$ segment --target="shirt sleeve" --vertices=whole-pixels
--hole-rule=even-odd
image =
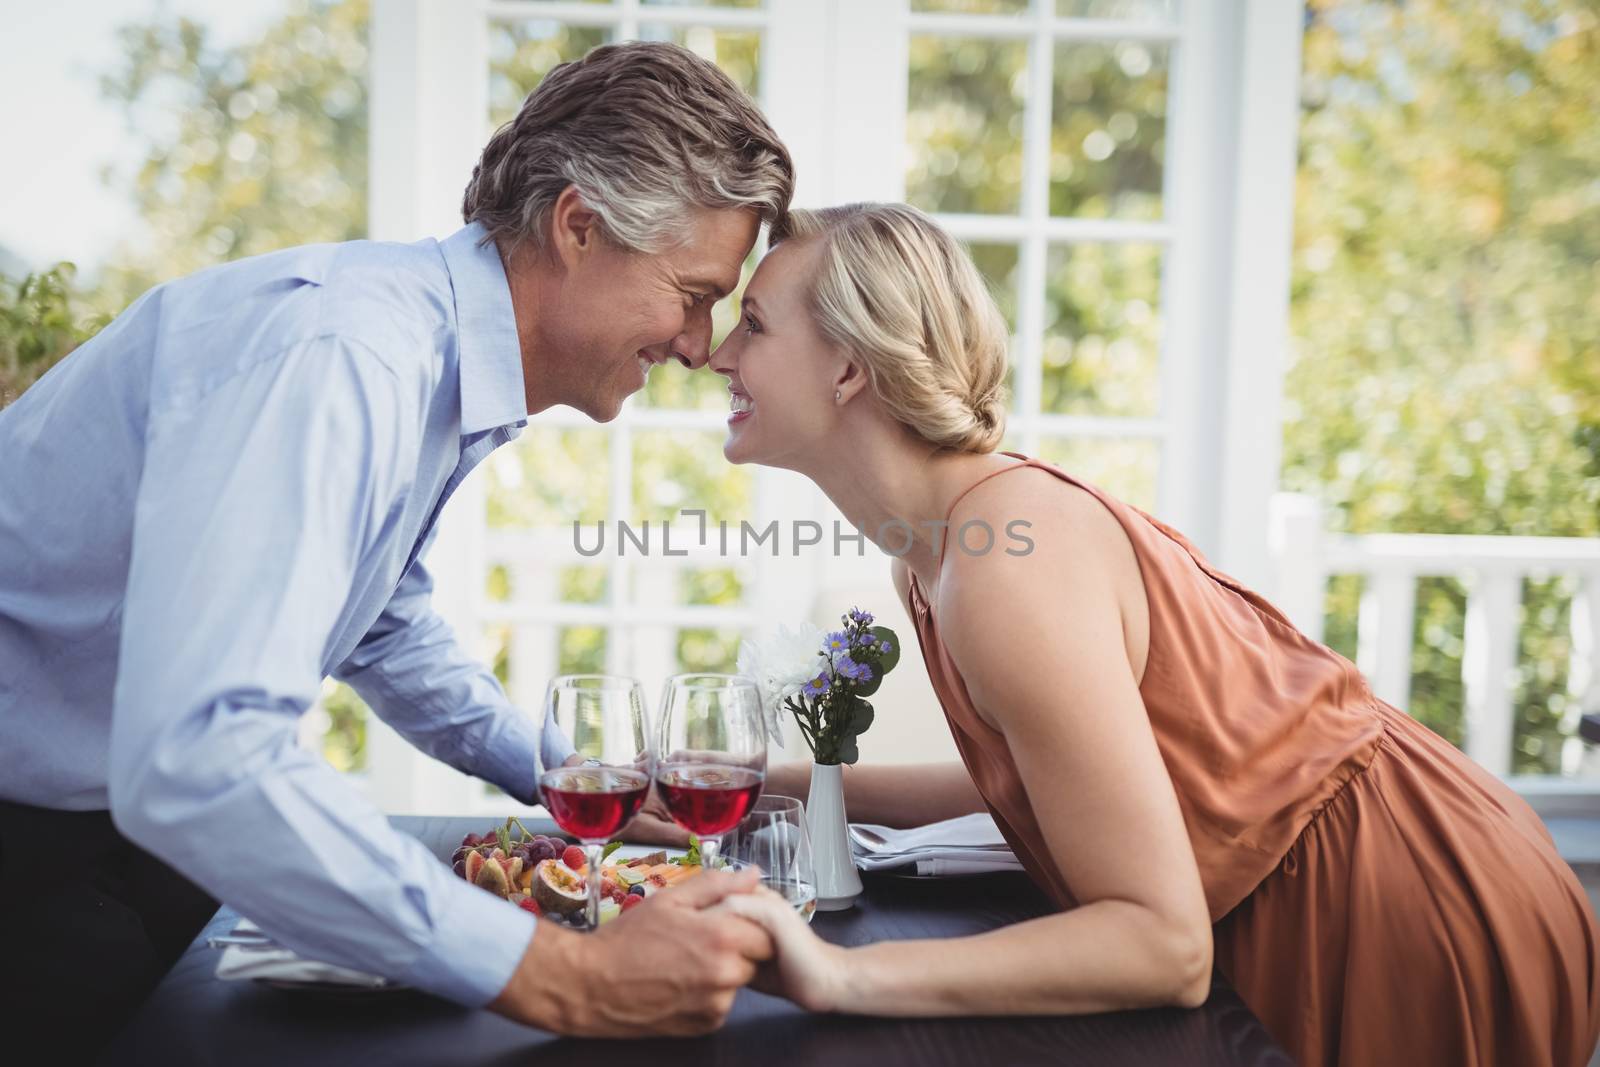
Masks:
[[[387,543],[389,520],[401,505],[419,445],[418,388],[405,385],[377,354],[345,339],[321,338],[265,358],[241,358],[231,376],[208,390],[170,390],[177,400],[147,414],[147,450],[136,503],[113,712],[108,781],[112,816],[124,834],[304,956],[385,976],[475,1007],[493,999],[509,980],[533,933],[534,917],[462,881],[414,839],[392,830],[380,812],[321,759],[296,745],[296,723],[318,694],[326,648],[365,559],[376,553],[410,550]]]
[[[432,579],[420,557],[407,573],[379,619],[335,674],[352,686],[383,720],[418,748],[464,772],[492,781],[518,800],[529,802],[537,796],[538,769],[534,755],[540,732],[531,718],[511,703],[495,675],[460,647],[450,626],[431,608]],[[558,733],[545,733],[544,766],[560,766],[574,750]]]

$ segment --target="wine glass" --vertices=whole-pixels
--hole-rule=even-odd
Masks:
[[[585,918],[590,929],[598,926],[601,895],[601,862],[603,846],[638,813],[648,794],[652,769],[651,734],[642,686],[632,678],[605,675],[567,675],[552,679],[546,694],[540,753],[573,751],[561,765],[543,769],[540,778],[541,799],[555,823],[581,841],[586,854],[588,891]]]
[[[784,897],[808,923],[816,911],[817,887],[811,843],[804,807],[798,799],[767,794],[759,798],[727,843],[727,855],[737,863],[754,866],[761,870],[763,883]]]
[[[722,835],[737,826],[761,794],[766,770],[767,739],[760,700],[754,680],[737,675],[703,673],[673,676],[665,683],[660,714],[656,781],[667,810],[677,824],[698,837],[702,868],[714,868]]]

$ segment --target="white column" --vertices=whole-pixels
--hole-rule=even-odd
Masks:
[[[1219,478],[1223,375],[1227,357],[1230,232],[1240,50],[1242,46],[1240,0],[1219,0],[1181,5],[1181,37],[1171,51],[1166,164],[1163,185],[1164,214],[1173,228],[1162,276],[1161,414],[1168,427],[1159,466],[1158,509],[1162,517],[1189,536],[1206,553],[1216,555],[1220,543]]]
[[[1287,0],[1247,0],[1244,9],[1244,39],[1238,97],[1239,139],[1232,214],[1232,274],[1229,296],[1227,357],[1222,382],[1218,563],[1248,585],[1258,585],[1268,580],[1267,521],[1270,497],[1278,488],[1281,447],[1282,388],[1288,338],[1288,304],[1304,4]]]
[[[412,241],[424,236],[447,234],[460,226],[460,199],[488,133],[488,70],[486,9],[483,0],[373,0],[369,88],[369,236],[378,240]]]
[[[827,120],[832,132],[827,191],[833,202],[903,199],[905,163],[909,41],[906,28],[907,0],[834,0],[830,5],[829,78],[810,82],[815,91],[827,94]]]
[[[1522,579],[1513,571],[1482,574],[1469,588],[1462,670],[1466,693],[1466,752],[1492,773],[1503,776],[1510,774],[1514,723],[1513,691]]]
[[[1271,551],[1276,569],[1276,579],[1270,593],[1271,599],[1303,633],[1315,640],[1322,640],[1327,574],[1321,557],[1322,511],[1319,501],[1309,494],[1278,493],[1271,500]]]
[[[829,46],[835,14],[834,0],[769,0],[770,24],[763,40],[761,83],[763,112],[790,152],[796,168],[795,204],[808,207],[824,206],[835,201],[831,188],[833,149],[829,111],[835,79],[836,57]]]
[[[1416,576],[1408,570],[1387,567],[1369,575],[1361,597],[1358,620],[1358,666],[1379,698],[1403,710],[1408,707],[1411,681],[1411,656],[1414,627]]]
[[[378,240],[409,241],[448,234],[458,227],[461,195],[487,134],[487,29],[482,0],[373,0],[369,94],[369,236]],[[480,484],[471,478],[461,486],[442,516],[437,542],[427,561],[436,581],[435,606],[471,650],[480,642],[475,593],[482,580],[483,503]],[[383,723],[373,720],[368,731],[368,775],[375,801],[387,811],[439,813],[462,809],[477,783],[414,750]]]

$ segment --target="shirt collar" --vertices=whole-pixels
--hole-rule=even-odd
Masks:
[[[527,413],[521,352],[509,286],[497,248],[481,224],[474,221],[439,244],[453,287],[457,326],[461,435],[465,436],[501,426],[526,424]]]

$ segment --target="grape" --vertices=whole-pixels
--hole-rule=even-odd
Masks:
[[[452,865],[452,870],[456,876],[465,878],[465,865],[463,860],[456,860]]]
[[[463,847],[470,848],[478,846],[482,840],[477,834],[469,833],[463,838],[461,843]]]

